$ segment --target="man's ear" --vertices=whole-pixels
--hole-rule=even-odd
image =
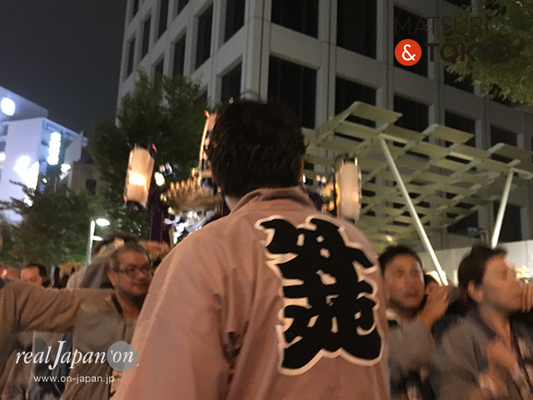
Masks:
[[[484,292],[481,287],[476,286],[474,282],[470,281],[467,288],[468,294],[476,303],[480,303],[483,301],[484,297]]]
[[[390,299],[390,294],[385,283],[385,278],[383,274],[382,275],[382,282],[383,292],[386,302],[388,303]]]
[[[117,286],[116,285],[117,276],[116,272],[112,271],[113,270],[108,270],[107,273],[109,279],[113,287]]]
[[[302,181],[303,172],[305,163],[305,156],[306,155],[302,156],[300,160],[299,173],[299,181]]]

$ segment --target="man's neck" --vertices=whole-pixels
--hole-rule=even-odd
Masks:
[[[488,325],[497,333],[510,345],[511,340],[510,325],[509,318],[508,314],[498,309],[492,307],[488,305],[479,305],[478,309],[480,316],[484,322]]]
[[[117,291],[115,294],[117,299],[121,307],[124,318],[129,319],[137,319],[141,311],[142,303],[137,303],[128,298]]]
[[[397,307],[389,305],[389,309],[391,309],[395,314],[397,318],[399,323],[403,324],[412,320],[416,317],[417,310],[402,308],[404,307]]]
[[[225,196],[225,201],[227,205],[231,212],[233,210],[241,199],[241,198],[234,197],[230,196]]]

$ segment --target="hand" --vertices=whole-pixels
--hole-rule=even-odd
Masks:
[[[525,312],[529,312],[533,307],[533,284],[525,284],[523,288],[522,305],[522,311]]]
[[[419,314],[418,319],[430,330],[434,323],[442,317],[446,311],[449,305],[448,297],[447,297],[449,290],[452,288],[448,286],[439,286],[441,287],[436,287],[427,293],[427,297],[425,306]]]

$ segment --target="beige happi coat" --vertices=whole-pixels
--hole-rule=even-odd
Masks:
[[[387,366],[385,303],[379,269],[370,243],[352,224],[318,213],[301,187],[282,189],[262,189],[251,192],[240,201],[230,215],[208,225],[188,237],[174,249],[157,270],[139,319],[132,343],[138,354],[137,366],[124,374],[114,400],[150,399],[211,400],[271,400],[385,400],[389,398],[389,382]],[[364,266],[352,260],[354,254],[365,255],[368,260]],[[334,305],[343,303],[342,307],[333,312]],[[342,273],[336,268],[341,264],[345,267]],[[319,326],[328,328],[317,334]],[[315,313],[314,318],[300,318]]]

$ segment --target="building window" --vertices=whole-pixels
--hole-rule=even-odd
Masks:
[[[173,77],[179,74],[184,75],[185,55],[186,36],[184,35],[174,46],[174,56],[173,73]]]
[[[418,63],[412,66],[404,66],[395,59],[394,63],[395,66],[423,76],[428,76],[428,63],[427,50],[425,44],[428,43],[427,34],[427,20],[417,15],[404,10],[398,7],[394,7],[394,37],[393,50],[398,43],[405,39],[411,39],[416,41],[422,48],[422,54]]]
[[[454,224],[448,227],[447,231],[454,234],[471,237],[475,237],[479,234],[480,230],[479,225],[479,218],[478,211],[475,212],[463,218]]]
[[[359,101],[374,105],[376,101],[376,89],[360,84],[342,78],[336,77],[335,94],[335,114],[339,114],[350,106],[356,101]],[[368,126],[375,127],[375,122],[352,116],[348,116],[347,120]]]
[[[134,38],[129,42],[128,49],[128,55],[126,73],[126,77],[130,76],[133,71],[135,58],[135,38]]]
[[[377,9],[376,0],[360,0],[356,1],[350,0],[338,0],[337,4],[337,46],[347,49],[372,58],[376,58],[377,36]]]
[[[474,134],[475,135],[475,120],[450,112],[446,111],[445,114],[445,126],[458,130]],[[466,142],[466,145],[474,147],[476,146],[475,140],[475,136],[474,136]]]
[[[272,13],[271,18],[272,22],[290,29],[316,38],[318,35],[318,0],[272,0]]]
[[[499,243],[504,243],[520,241],[522,240],[521,207],[516,205],[511,204],[507,204],[501,228],[499,239]],[[494,219],[496,219],[500,205],[500,202],[494,202]]]
[[[225,35],[224,40],[226,41],[230,39],[244,24],[245,10],[245,0],[227,0],[226,16],[225,29]]]
[[[140,0],[133,0],[132,3],[132,9],[131,18],[133,19],[135,17],[139,10],[139,6]]]
[[[418,132],[422,132],[427,128],[429,123],[428,116],[429,107],[424,104],[398,96],[394,96],[394,111],[402,113],[404,115],[396,121],[395,125]]]
[[[269,62],[268,96],[289,106],[296,114],[300,119],[302,126],[309,128],[314,128],[316,123],[315,119],[316,107],[316,79],[317,75],[316,70],[271,56]]]
[[[502,90],[498,85],[494,84],[490,89],[488,94],[487,97],[491,100],[500,104],[507,106],[512,107],[513,105],[509,98],[505,98],[502,93]]]
[[[459,76],[451,73],[445,70],[444,82],[445,84],[456,88],[470,93],[474,93],[474,84],[471,78],[467,77],[460,81],[458,80]]]
[[[154,79],[157,80],[161,80],[162,76],[163,78],[164,70],[164,59],[162,59],[155,65],[154,70]]]
[[[167,28],[168,20],[169,0],[160,0],[159,18],[158,31],[158,38],[159,38],[163,35]]]
[[[491,147],[499,143],[504,143],[513,146],[517,146],[517,135],[513,132],[491,125]],[[509,163],[513,160],[509,158],[501,155],[494,154],[491,159],[505,163]]]
[[[142,39],[141,60],[145,57],[149,50],[150,44],[150,35],[151,21],[151,17],[147,17],[149,18],[144,22],[143,27]]]
[[[224,103],[228,102],[232,98],[238,98],[240,94],[241,90],[241,64],[238,65],[222,77],[221,102]]]
[[[471,4],[471,0],[444,0],[451,4],[461,7],[469,7],[473,4]]]
[[[1,152],[5,151],[6,145],[6,141],[0,141],[0,152]]]
[[[189,0],[178,0],[177,12],[178,16],[181,12],[189,2]]]
[[[2,124],[4,125],[0,125],[0,137],[3,137],[7,136],[8,132],[8,125],[6,124]]]
[[[213,17],[213,7],[212,5],[199,17],[198,24],[198,38],[196,56],[196,68],[200,67],[210,56],[211,46],[212,19]]]

